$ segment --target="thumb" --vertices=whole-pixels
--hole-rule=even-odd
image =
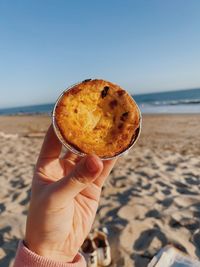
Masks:
[[[58,192],[59,202],[61,197],[65,202],[67,198],[69,200],[71,200],[72,199],[92,182],[100,175],[103,169],[103,164],[99,157],[95,155],[88,155],[78,162],[72,171],[69,175],[54,183],[54,193]]]

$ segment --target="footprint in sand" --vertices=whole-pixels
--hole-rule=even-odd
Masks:
[[[200,258],[200,230],[198,230],[200,229],[196,230],[191,239],[191,241],[195,246],[196,250],[195,252],[196,256]]]
[[[21,192],[15,192],[12,196],[12,202],[16,201],[21,194]]]
[[[160,191],[165,195],[170,195],[171,193],[172,192],[168,189],[165,189]]]
[[[164,188],[169,189],[173,189],[171,188],[173,187],[168,184],[161,181],[156,181],[156,185],[157,184]]]
[[[173,228],[177,228],[184,227],[190,231],[193,232],[198,229],[199,229],[199,221],[197,219],[184,217],[179,220],[172,218],[171,219],[169,223],[169,225]]]
[[[138,251],[143,250],[148,250],[153,242],[154,239],[156,239],[160,241],[161,245],[161,247],[164,247],[167,243],[167,239],[164,233],[159,229],[153,228],[154,229],[149,229],[142,232],[141,233],[139,237],[135,242],[134,245],[134,249]]]
[[[145,190],[149,190],[152,186],[152,184],[150,183],[148,183],[144,185],[141,185],[141,188]]]
[[[16,180],[11,180],[10,183],[12,187],[16,189],[17,188],[18,189],[22,189],[26,187],[24,180],[18,177],[17,178]]]
[[[131,258],[134,262],[134,266],[137,267],[147,267],[152,258],[153,258],[154,254],[151,255],[151,254],[147,252],[143,254],[139,254],[135,253],[131,254]]]
[[[19,204],[23,206],[29,203],[30,199],[31,189],[30,189],[26,191],[26,196]]]
[[[190,198],[188,195],[187,199],[185,196],[178,196],[174,198],[174,203],[179,207],[184,207],[184,208],[195,205],[197,204],[199,207],[200,210],[200,203],[198,198],[194,196],[194,197],[191,196]]]
[[[177,188],[176,191],[181,194],[188,195],[197,195],[200,193],[196,192],[195,192],[186,188]]]
[[[166,164],[166,171],[170,171],[171,172],[175,171],[176,167],[177,169],[177,164],[176,163],[168,162],[170,161],[164,163],[165,166]]]
[[[151,209],[153,210],[149,210],[145,215],[145,217],[149,217],[158,218],[156,219],[161,218],[161,215],[159,211],[155,209]]]
[[[130,202],[125,206],[121,207],[118,212],[118,216],[121,218],[125,219],[129,221],[133,221],[135,219],[143,219],[146,215],[144,214],[147,214],[148,208],[143,205],[135,205],[135,204],[133,201],[132,203]]]
[[[0,203],[0,214],[2,214],[6,209],[5,205],[2,203]]]
[[[125,176],[120,176],[118,177],[114,177],[110,182],[111,184],[117,188],[123,188],[127,186],[126,180],[127,182],[127,177]]]
[[[173,201],[174,201],[172,197],[167,197],[169,198],[166,198],[162,200],[159,200],[156,202],[166,208],[170,207],[173,203]]]
[[[200,181],[199,178],[193,177],[189,177],[185,178],[185,181],[190,185],[200,185]]]

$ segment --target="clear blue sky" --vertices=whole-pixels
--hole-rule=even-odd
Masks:
[[[0,107],[5,107],[54,102],[60,92],[68,86],[83,79],[93,77],[103,78],[117,83],[132,93],[140,93],[178,89],[200,87],[200,0],[70,0],[0,0]]]

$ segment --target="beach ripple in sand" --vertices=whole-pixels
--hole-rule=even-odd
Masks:
[[[118,161],[117,165],[111,174],[104,187],[94,227],[103,226],[108,227],[113,260],[112,266],[145,267],[157,251],[162,247],[170,243],[194,257],[200,258],[200,233],[199,229],[200,219],[200,151],[198,134],[199,130],[199,117],[190,117],[190,128],[184,128],[185,116],[145,116],[143,122],[143,131],[140,140],[133,150],[126,156]],[[8,124],[6,119],[0,119],[0,133],[5,129],[5,134],[0,134],[1,149],[0,154],[0,224],[0,266],[11,266],[19,239],[23,238],[26,217],[30,195],[31,180],[34,166],[49,119],[41,118],[26,118],[20,119],[21,127],[19,126],[19,119],[12,117],[12,124]],[[153,123],[155,127],[151,128]]]

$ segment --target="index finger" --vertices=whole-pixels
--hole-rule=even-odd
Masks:
[[[114,166],[117,161],[117,157],[116,159],[108,160],[104,161],[103,164],[103,170],[99,177],[93,182],[97,185],[97,186],[102,187],[105,181],[109,175]]]
[[[55,133],[52,125],[51,125],[48,130],[44,139],[44,140],[39,156],[38,161],[42,159],[54,159],[59,157],[61,152],[62,145],[60,141],[58,139]]]

